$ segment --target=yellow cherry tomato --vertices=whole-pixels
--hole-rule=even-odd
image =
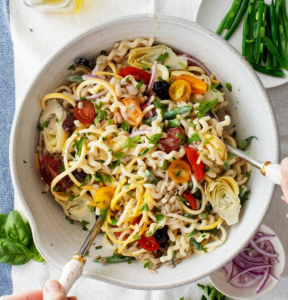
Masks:
[[[111,200],[113,199],[114,193],[114,189],[110,187],[100,187],[95,193],[94,197],[94,201],[96,205],[100,210],[110,204]]]
[[[187,99],[191,94],[191,87],[189,83],[187,81],[183,80],[177,80],[170,86],[169,90],[169,94],[172,100],[177,101],[183,101]]]
[[[170,178],[174,181],[178,183],[184,183],[189,181],[190,177],[191,168],[190,168],[189,164],[179,159],[177,160],[172,162],[169,167],[168,170],[168,174]]]

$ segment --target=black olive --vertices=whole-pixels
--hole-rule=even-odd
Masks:
[[[79,182],[84,182],[85,179],[87,175],[82,169],[80,172],[77,170],[73,171],[72,173]]]
[[[165,100],[170,99],[169,90],[170,86],[168,82],[164,80],[160,81],[158,81],[154,82],[153,89],[153,90],[160,99]]]
[[[212,119],[216,119],[217,121],[217,118],[215,114],[215,113],[210,110],[203,116],[210,116]]]
[[[168,227],[166,224],[163,228],[161,228],[157,229],[155,233],[154,232],[154,237],[155,239],[159,244],[161,248],[165,248],[165,245],[166,243],[169,239],[169,237],[167,233]]]
[[[76,119],[74,115],[75,114],[72,114],[67,117],[66,118],[62,124],[62,127],[65,132],[72,130],[74,126],[74,122]]]
[[[202,194],[200,189],[198,188],[196,192],[192,194],[195,198],[201,200],[202,198]]]
[[[75,63],[76,65],[80,65],[87,68],[92,69],[93,69],[93,64],[88,60],[84,58],[79,58],[81,57],[75,59]]]

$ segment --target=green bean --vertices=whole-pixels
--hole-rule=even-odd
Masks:
[[[287,40],[288,38],[288,18],[286,9],[286,5],[285,0],[281,0],[281,7],[283,20],[286,36]]]
[[[266,67],[258,65],[258,64],[253,63],[253,67],[255,71],[268,75],[276,77],[284,77],[284,72],[281,70],[280,69],[276,70],[268,70]]]
[[[277,49],[274,45],[272,41],[267,37],[264,37],[264,46],[265,44],[267,48],[272,54],[274,58],[275,56],[278,62],[279,62],[282,67],[288,71],[288,60],[284,59],[280,54]]]
[[[280,9],[281,4],[280,6],[281,3],[280,0],[275,0],[275,8],[276,18],[278,19],[279,18],[279,14],[281,10]]]
[[[249,16],[250,14],[252,9],[252,5],[250,5],[252,0],[250,0],[249,3],[244,20],[244,23],[242,33],[242,54],[245,58],[246,56],[247,51],[246,42],[248,36],[249,30],[249,22],[248,24]]]
[[[267,50],[267,64],[266,69],[271,70],[276,69],[273,66],[273,56],[271,52]],[[268,4],[267,14],[267,18],[268,22],[267,27],[267,36],[270,40],[271,38],[271,32],[270,15],[270,7]],[[266,49],[268,48],[264,45]]]
[[[177,107],[171,110],[164,113],[163,116],[163,120],[174,118],[179,114],[184,114],[192,110],[192,107],[190,106],[184,106],[180,107]],[[152,121],[156,120],[158,116],[154,116],[148,119],[143,119],[142,123],[151,126]]]
[[[229,40],[229,39],[233,34],[241,21],[242,18],[247,8],[247,6],[249,2],[249,0],[243,0],[235,18],[230,28],[227,32],[224,37],[225,40]]]
[[[279,22],[279,47],[280,53],[283,58],[287,60],[287,43],[285,34],[284,25],[282,17],[282,12],[280,11],[278,20]]]
[[[266,33],[267,17],[267,5],[264,4],[263,6],[263,10],[262,15],[261,22],[260,39],[261,37],[260,43],[261,41],[260,48],[260,58],[259,63],[263,63],[265,59],[265,63],[267,59],[267,50],[263,43],[263,39]]]
[[[99,263],[101,259],[106,259],[105,263],[115,263],[128,262],[136,259],[134,257],[118,255],[114,255],[112,256],[98,258],[93,260],[93,262],[98,263]]]
[[[230,29],[231,26],[235,18],[238,11],[243,0],[234,0],[230,9],[229,14],[227,18],[226,22],[224,26],[225,29]]]
[[[248,19],[249,28],[248,37],[247,35],[248,40],[253,40],[254,26],[256,14],[256,12],[255,8],[252,7],[251,10],[251,12]],[[252,67],[253,59],[253,53],[254,43],[247,43],[246,46],[246,54],[247,60],[251,65]]]
[[[216,31],[217,34],[220,35],[221,35],[222,32],[224,28],[224,26],[228,17],[229,13],[230,12],[228,12],[221,22]]]
[[[256,22],[257,20],[256,26],[254,22],[254,30],[253,35],[255,42],[253,50],[253,61],[257,63],[259,62],[260,58],[261,37],[261,32],[262,18],[263,6],[263,2],[259,2],[258,8],[256,14]]]
[[[270,7],[270,16],[271,34],[272,40],[274,45],[277,50],[278,48],[278,30],[276,22],[276,14],[273,0],[272,1]],[[276,67],[278,66],[277,60],[275,56],[273,56],[273,66]]]
[[[74,75],[66,77],[66,80],[69,81],[78,82],[82,82],[84,81],[82,77],[82,76],[77,75]]]

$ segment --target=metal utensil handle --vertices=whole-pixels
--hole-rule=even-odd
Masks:
[[[274,164],[267,162],[265,162],[261,168],[260,170],[263,175],[264,175],[268,178],[274,183],[280,185],[281,181],[281,165],[279,164]],[[265,168],[265,163],[267,163],[266,167]],[[264,174],[263,173],[264,171]]]

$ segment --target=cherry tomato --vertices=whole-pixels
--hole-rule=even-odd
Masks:
[[[144,232],[141,236],[141,239],[137,240],[140,246],[144,249],[148,251],[155,251],[159,249],[160,247],[159,243],[156,241],[153,235],[148,237],[145,236],[145,234]],[[133,225],[138,224],[139,224],[140,220],[140,218],[138,218],[132,222]],[[135,230],[131,229],[131,233],[132,232]]]
[[[207,89],[207,86],[205,82],[196,78],[188,76],[187,76],[181,75],[183,76],[177,76],[175,79],[175,81],[182,80],[184,80],[188,82],[191,88],[191,91],[192,93],[201,94],[205,93]]]
[[[93,122],[96,116],[95,110],[93,105],[91,102],[87,101],[79,101],[74,108],[74,114],[77,119],[78,120],[82,123],[86,124],[91,123]],[[83,108],[79,108],[79,103],[83,103]]]
[[[191,94],[191,87],[189,83],[187,81],[183,80],[177,80],[170,86],[169,90],[169,94],[172,100],[177,101],[183,101],[187,99]]]
[[[196,199],[193,197],[194,196],[188,193],[183,193],[182,196],[186,198],[190,204],[191,209],[196,210]]]
[[[168,174],[170,178],[174,181],[178,183],[183,183],[187,182],[190,178],[190,175],[191,169],[189,165],[189,164],[182,160],[178,159],[178,160],[172,162],[169,167],[168,170]]]
[[[121,111],[121,114],[124,120],[128,122],[130,125],[135,126],[139,125],[142,121],[142,117],[143,118],[141,109],[138,103],[133,99],[128,97],[120,100],[121,103],[126,107],[126,111],[124,112]]]
[[[166,138],[162,138],[157,142],[160,144],[164,147],[164,151],[167,153],[169,153],[174,150],[178,150],[179,149],[181,145],[180,144],[179,133],[185,135],[185,133],[183,129],[180,126],[176,128],[171,127],[166,129],[165,132],[167,135],[167,137]]]
[[[187,156],[191,167],[192,167],[192,169],[197,181],[199,181],[203,179],[204,175],[204,165],[202,161],[198,164],[197,163],[199,156],[195,150],[189,147],[188,146],[185,150]]]
[[[119,238],[122,233],[122,231],[120,232],[114,232],[114,235],[117,240],[119,240]],[[122,240],[124,241],[128,239],[130,235],[126,234],[123,238]],[[112,227],[116,227],[118,226],[114,226]]]
[[[103,209],[105,207],[110,204],[111,200],[113,199],[114,193],[115,192],[113,188],[109,187],[102,187],[98,189],[97,190],[94,195],[94,201],[99,209]]]
[[[142,80],[140,79],[144,79],[144,84],[147,85],[149,84],[151,78],[151,74],[148,73],[140,69],[133,67],[127,66],[129,67],[124,67],[119,73],[120,76],[125,77],[128,75],[132,75],[138,83],[139,82]]]
[[[50,158],[43,154],[43,158],[40,164],[40,172],[41,176],[48,185],[51,186],[51,181],[61,173],[60,168],[63,164],[61,162],[54,159]],[[69,176],[65,176],[64,178],[57,183],[56,188],[58,188],[59,186],[58,192],[65,192],[67,188],[71,188],[72,182]]]

